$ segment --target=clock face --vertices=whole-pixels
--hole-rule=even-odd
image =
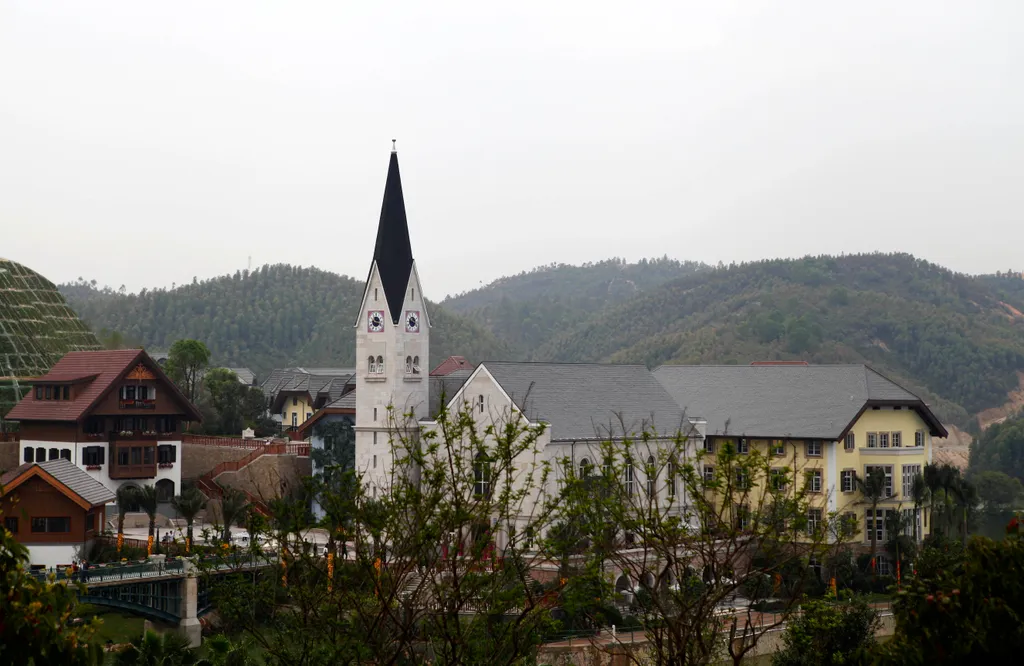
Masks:
[[[384,331],[384,311],[368,311],[368,331],[376,333]]]
[[[406,332],[412,332],[414,333],[419,331],[420,322],[419,311],[406,311],[405,320]]]

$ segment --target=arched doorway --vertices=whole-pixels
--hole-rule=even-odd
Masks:
[[[173,481],[169,479],[161,479],[155,483],[158,502],[170,502],[175,495],[175,485]]]

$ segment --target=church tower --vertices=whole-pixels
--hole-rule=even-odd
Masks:
[[[355,448],[356,466],[373,492],[388,484],[392,463],[391,441],[397,430],[404,431],[406,437],[418,435],[416,420],[428,417],[429,366],[428,362],[430,325],[412,252],[398,162],[397,151],[393,148],[391,153],[373,257],[356,323],[356,401]]]

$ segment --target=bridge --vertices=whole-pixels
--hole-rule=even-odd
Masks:
[[[56,580],[77,582],[86,585],[86,591],[78,596],[82,603],[114,608],[147,618],[177,625],[195,647],[201,643],[201,630],[198,618],[210,610],[207,578],[198,576],[200,572],[216,575],[244,572],[252,572],[278,565],[276,556],[237,556],[226,559],[212,558],[199,562],[192,558],[165,561],[158,556],[145,564],[96,566],[67,575],[67,571],[56,573]],[[34,575],[43,579],[50,575],[42,572]]]

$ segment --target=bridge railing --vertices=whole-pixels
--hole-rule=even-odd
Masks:
[[[51,573],[55,575],[55,580],[69,580],[89,584],[169,576],[184,576],[184,562],[180,560],[167,561],[129,565],[117,564],[91,567],[87,570],[81,569],[75,570],[63,569],[47,571],[36,571],[31,574],[40,579],[46,579]]]

